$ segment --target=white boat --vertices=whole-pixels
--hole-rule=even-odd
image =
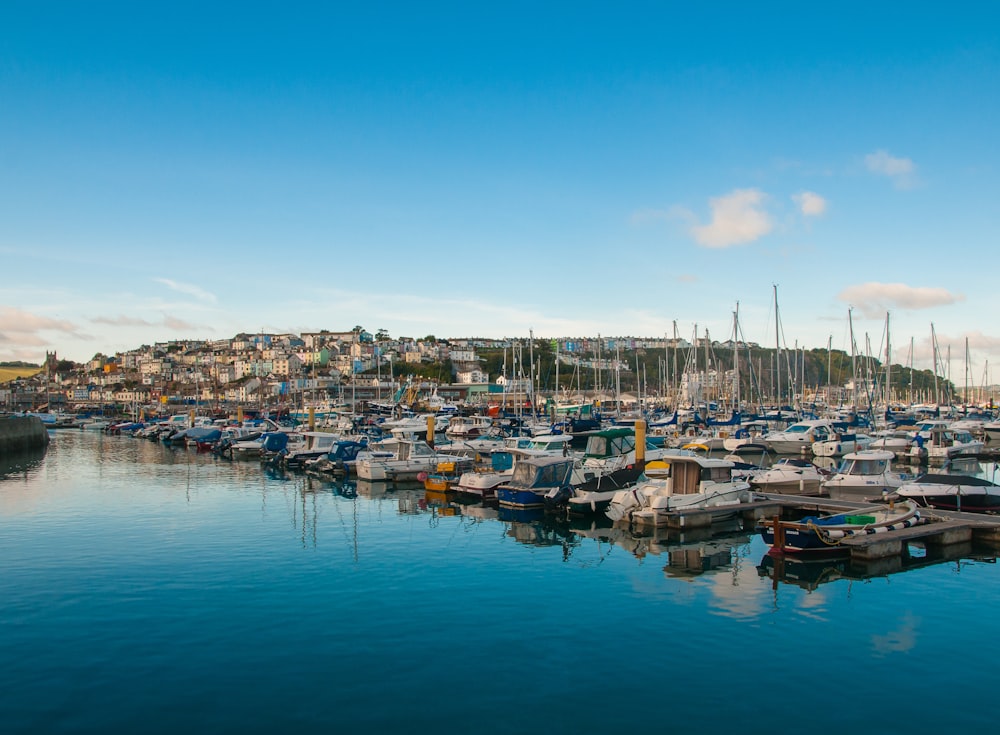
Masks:
[[[439,463],[446,462],[465,463],[464,469],[472,465],[472,461],[435,451],[428,443],[422,440],[402,439],[381,443],[381,449],[393,451],[391,456],[380,456],[370,453],[362,453],[356,460],[355,469],[359,479],[378,481],[416,481],[422,473],[433,473]]]
[[[829,477],[828,473],[812,462],[798,458],[785,457],[778,460],[770,467],[754,474],[749,480],[750,485],[756,490],[763,492],[806,495],[820,493],[822,482]]]
[[[465,416],[455,415],[449,419],[445,432],[446,436],[453,440],[472,439],[489,434],[493,431],[493,417],[482,415]]]
[[[811,448],[814,455],[818,457],[841,457],[847,454],[867,449],[871,444],[873,440],[869,435],[863,434],[838,433],[823,441],[814,442]]]
[[[867,449],[889,451],[898,457],[903,457],[908,453],[912,445],[912,439],[911,432],[899,429],[887,429],[876,432],[872,435],[872,440]]]
[[[723,439],[723,448],[729,453],[752,453],[756,454],[767,452],[768,448],[765,440],[769,429],[767,422],[761,421],[748,421],[743,424],[732,434]]]
[[[693,455],[672,455],[669,477],[641,482],[632,487],[615,493],[605,514],[614,521],[626,521],[639,526],[666,526],[670,514],[683,510],[705,509],[726,506],[734,506],[751,501],[753,495],[750,486],[746,481],[733,479],[732,470],[734,463],[728,460],[710,458]]]
[[[866,450],[847,454],[837,471],[828,479],[822,483],[823,490],[827,492],[843,490],[877,493],[886,490],[890,491],[913,479],[911,475],[895,471],[891,467],[891,462],[895,456],[893,452],[882,450]]]
[[[983,478],[973,476],[949,474],[925,474],[904,484],[896,490],[896,495],[914,501],[923,506],[946,510],[973,512],[995,512],[1000,510],[1000,486]]]
[[[811,453],[813,443],[827,440],[837,432],[833,422],[827,419],[813,419],[798,422],[779,432],[769,433],[765,440],[768,447],[777,454],[796,454]]]
[[[984,442],[974,438],[968,431],[957,431],[945,426],[935,426],[930,432],[929,439],[925,442],[920,438],[916,439],[910,451],[911,459],[924,460],[939,463],[962,457],[976,457],[983,451]]]
[[[1000,422],[989,422],[983,424],[983,430],[987,441],[991,443],[996,442],[1000,442]]]

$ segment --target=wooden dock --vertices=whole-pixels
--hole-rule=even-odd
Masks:
[[[982,544],[1000,549],[1000,516],[928,509],[920,509],[924,522],[908,528],[882,533],[846,538],[838,545],[850,553],[852,560],[867,562],[901,556],[912,541],[930,547],[945,547],[956,545]],[[872,501],[832,499],[812,496],[769,494],[757,496],[753,502],[705,509],[682,510],[667,514],[667,527],[675,529],[705,528],[724,517],[730,516],[735,512],[742,517],[745,523],[756,523],[763,519],[796,514],[800,516],[854,511],[872,506]]]

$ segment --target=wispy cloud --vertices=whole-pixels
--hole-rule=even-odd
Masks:
[[[697,283],[699,280],[698,276],[694,274],[678,274],[675,279],[677,282],[684,283]]]
[[[758,189],[737,189],[725,195],[710,199],[711,220],[708,224],[692,226],[690,231],[695,240],[702,246],[710,248],[725,248],[754,241],[773,230],[773,220],[763,207],[768,195]]]
[[[915,287],[899,283],[884,283],[870,282],[863,284],[849,287],[841,291],[836,298],[859,308],[866,317],[876,317],[893,308],[909,310],[918,310],[953,304],[964,301],[966,296],[959,294],[954,294],[943,288]]]
[[[115,317],[106,317],[100,316],[89,319],[93,323],[114,326],[152,326],[154,323],[143,319],[121,315]]]
[[[177,318],[165,315],[163,321],[163,325],[171,329],[180,330],[193,330],[202,328],[197,325],[187,322]]]
[[[823,215],[826,211],[828,205],[826,199],[816,193],[809,191],[803,191],[796,194],[792,195],[792,199],[796,204],[802,214],[807,217],[814,217]]]
[[[211,303],[215,303],[217,299],[215,295],[206,291],[195,285],[177,282],[170,279],[162,278],[154,278],[153,280],[160,283],[177,292],[192,296],[199,300]]]
[[[35,359],[39,352],[37,348],[49,345],[51,341],[44,333],[53,332],[77,338],[84,338],[76,325],[69,321],[43,316],[13,307],[3,306],[0,310],[0,353],[4,358],[21,359]]]
[[[911,159],[891,156],[887,151],[881,149],[866,155],[864,160],[866,168],[873,174],[890,178],[896,188],[903,189],[913,188],[918,182],[916,173],[917,167]]]

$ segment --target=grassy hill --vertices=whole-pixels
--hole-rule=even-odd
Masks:
[[[29,377],[40,372],[42,368],[36,367],[21,367],[17,368],[7,367],[0,367],[0,384],[13,380],[20,377]]]

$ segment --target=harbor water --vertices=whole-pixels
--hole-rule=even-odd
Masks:
[[[941,557],[914,545],[900,568],[856,569],[846,560],[775,563],[754,529],[727,523],[700,537],[665,531],[639,537],[603,522],[515,516],[412,486],[335,483],[124,436],[64,429],[53,433],[47,452],[19,456],[0,465],[0,731],[10,733],[349,732],[519,733],[714,732],[773,733],[796,729],[890,733],[994,732],[995,648],[1000,631],[1000,579],[993,551],[964,546]]]

